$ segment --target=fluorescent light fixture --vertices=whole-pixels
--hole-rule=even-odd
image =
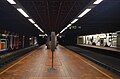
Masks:
[[[17,3],[13,0],[6,0],[11,4],[15,4]]]
[[[66,26],[69,27],[73,24],[69,24],[69,25]]]
[[[56,35],[59,36],[59,34]]]
[[[92,9],[87,9],[78,16],[79,18],[82,17],[90,11]]]
[[[38,29],[42,32],[44,33],[44,31],[36,24],[34,24],[35,28],[36,26],[37,28]]]
[[[40,27],[36,24],[33,25],[36,26],[37,28]]]
[[[28,19],[31,23],[35,24],[35,23],[32,19]]]
[[[63,33],[66,29],[66,26],[65,28],[59,33]]]
[[[79,20],[77,19],[75,19],[70,23],[73,24],[77,21]]]
[[[19,8],[16,9],[24,16],[27,17],[29,17],[25,12],[23,9]]]
[[[64,28],[60,33],[64,32],[67,28],[71,26],[73,24],[68,24],[67,27]]]
[[[92,4],[98,4],[102,2],[104,0],[97,0]]]
[[[66,30],[68,27],[63,28]]]
[[[38,29],[42,32],[44,33],[44,31],[39,27]]]
[[[63,30],[59,33],[63,33],[65,31]]]

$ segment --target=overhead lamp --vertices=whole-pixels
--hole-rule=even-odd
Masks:
[[[68,27],[63,28],[66,30]]]
[[[68,26],[71,26],[73,24],[68,24]]]
[[[71,26],[73,24],[68,24],[67,27],[64,28],[60,33],[64,32],[67,28]]]
[[[59,34],[56,35],[59,36]]]
[[[36,26],[37,28],[38,29],[42,32],[44,33],[44,31],[36,24],[34,24],[35,28]]]
[[[42,32],[44,33],[44,31],[39,27],[38,29]]]
[[[67,27],[69,27],[73,24],[68,24]]]
[[[68,24],[64,29],[65,29],[69,28],[72,24]]]
[[[32,19],[28,19],[31,23],[35,24],[35,23]]]
[[[25,13],[25,11],[23,9],[19,8],[16,9],[24,16],[26,17],[30,17],[26,14],[28,13]]]
[[[92,9],[86,9],[85,11],[81,13],[78,17],[81,18],[82,17],[90,11]]]
[[[67,28],[66,27],[59,33],[63,33]]]
[[[59,33],[63,33],[65,31],[63,30]]]
[[[102,2],[104,0],[97,0],[92,4],[98,4]]]
[[[70,23],[73,24],[77,21],[79,20],[77,19],[75,19]]]
[[[62,33],[64,31],[62,30],[60,33]]]
[[[36,26],[37,28],[40,27],[36,24],[33,25]]]
[[[38,28],[39,30],[44,33],[44,32],[39,26]]]
[[[11,4],[15,4],[17,3],[13,0],[6,0]]]

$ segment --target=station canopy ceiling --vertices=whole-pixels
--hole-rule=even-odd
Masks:
[[[92,1],[96,1],[94,0],[18,0],[19,2],[25,9],[39,26],[46,34],[50,34],[51,31],[55,31],[57,35],[57,33],[58,33],[70,23],[74,20],[76,16],[78,16],[81,11]],[[84,34],[94,33],[101,32],[116,31],[120,30],[120,0],[102,0],[104,1],[94,8],[88,13],[83,17],[81,18],[75,23],[73,25],[82,28],[79,30],[79,33]],[[0,0],[0,29],[5,29],[13,32],[25,34],[30,35],[37,35],[41,32],[31,23],[22,15],[10,4],[6,1],[8,0]],[[17,0],[13,0],[15,1]]]

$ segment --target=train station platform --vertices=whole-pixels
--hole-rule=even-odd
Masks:
[[[54,66],[55,70],[51,72],[51,71],[48,70],[51,68],[51,60],[50,53],[51,51],[44,45],[35,50],[30,52],[26,55],[22,57],[15,62],[11,65],[5,69],[1,71],[0,72],[0,79],[119,79],[120,77],[102,68],[95,64],[83,57],[78,54],[77,54],[72,51],[71,51],[64,47],[59,45],[58,46],[54,53]]]
[[[89,45],[79,44],[75,46],[92,51],[96,52],[100,54],[102,54],[113,57],[120,59],[120,49],[119,48],[109,47],[105,47],[99,46]]]
[[[67,46],[65,47],[79,54],[80,55],[81,55],[93,62],[111,71],[119,75],[120,75],[120,59],[119,58],[113,57],[108,54],[109,55],[105,55],[104,53],[112,53],[110,52],[114,53],[114,56],[116,56],[117,52],[118,54],[119,52],[108,51],[106,52],[106,50],[105,49],[101,51],[102,50],[97,50],[98,48],[97,49],[93,48],[92,50],[91,46],[88,50],[88,47],[84,48],[86,47],[81,48],[83,47],[75,46]]]

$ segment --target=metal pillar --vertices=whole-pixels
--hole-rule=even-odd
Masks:
[[[48,69],[48,72],[56,72],[56,69],[54,67],[54,53],[56,46],[55,42],[56,44],[55,40],[56,42],[55,38],[56,40],[55,36],[55,32],[51,32],[51,42],[50,46],[51,44],[52,57],[52,64],[51,68]]]
[[[55,42],[56,44],[55,40],[56,42],[55,37],[55,32],[51,32],[51,45],[52,57],[52,67],[53,69],[54,57],[54,53],[56,46]]]

